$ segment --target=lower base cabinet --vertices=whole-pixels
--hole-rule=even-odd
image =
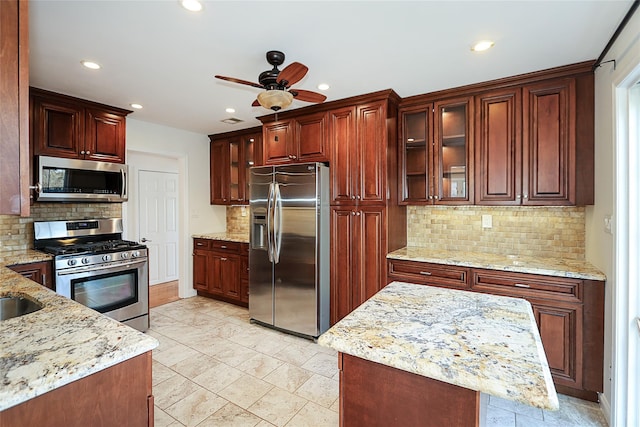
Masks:
[[[193,286],[199,295],[209,297],[244,306],[248,306],[248,245],[229,241],[194,238],[193,265]]]
[[[152,353],[150,351],[143,354],[56,389],[0,412],[0,427],[23,427],[27,426],[54,427],[62,426],[67,427],[111,427],[116,426],[139,427],[154,427],[154,405],[152,391]]]
[[[52,274],[52,263],[49,261],[41,261],[43,262],[38,262],[26,264],[20,264],[9,266],[10,269],[19,273],[25,277],[42,285],[50,289],[55,290]]]
[[[453,287],[465,290],[506,296],[523,298],[530,301],[557,392],[588,400],[597,401],[597,393],[603,391],[604,327],[604,282],[569,278],[450,266],[442,264],[433,264],[414,261],[388,259],[389,281],[402,281],[442,287]]]

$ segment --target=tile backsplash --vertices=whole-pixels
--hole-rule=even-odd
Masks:
[[[92,218],[118,218],[122,217],[122,205],[119,203],[35,203],[31,208],[31,216],[25,218],[9,215],[0,215],[0,250],[4,251],[15,250],[21,250],[33,248],[34,231],[32,222],[37,221],[74,220]]]
[[[239,233],[248,235],[250,227],[249,210],[249,206],[227,206],[226,211],[226,219],[227,223],[226,228],[227,233]]]
[[[464,251],[527,256],[583,260],[585,255],[585,207],[511,207],[449,206],[407,206],[407,246],[429,247],[438,250]],[[249,207],[229,206],[227,210],[227,233],[249,233]],[[482,228],[482,215],[491,215],[492,228]]]
[[[438,250],[464,251],[503,254],[516,254],[524,256],[559,258],[578,260],[585,259],[585,207],[490,207],[468,206],[459,207],[445,206],[408,206],[407,215],[407,246],[429,247]],[[482,215],[491,215],[492,228],[482,228]]]

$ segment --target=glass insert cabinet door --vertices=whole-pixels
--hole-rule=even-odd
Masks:
[[[436,129],[435,142],[436,151],[434,158],[436,178],[435,182],[436,190],[434,196],[435,202],[469,202],[469,176],[471,175],[469,157],[469,143],[471,139],[469,121],[469,113],[470,103],[466,99],[458,102],[443,104],[436,104],[435,112],[437,116],[438,124]]]
[[[425,109],[419,111],[403,113],[403,138],[402,143],[404,150],[404,176],[403,201],[426,201],[430,193],[430,185],[431,157],[430,153],[432,142],[431,109]]]

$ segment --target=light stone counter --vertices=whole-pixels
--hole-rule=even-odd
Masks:
[[[605,281],[606,277],[603,273],[588,262],[584,261],[550,258],[527,257],[515,255],[501,255],[486,253],[433,250],[425,247],[407,247],[388,253],[387,258],[391,259],[404,260],[453,265],[476,268],[545,275],[560,277]]]
[[[530,304],[526,300],[393,281],[318,338],[318,344],[367,360],[462,387],[544,409],[558,410],[558,399]]]
[[[17,295],[34,299],[45,306],[40,310],[17,318],[0,321],[0,411],[4,410],[47,392],[151,350],[159,345],[157,340],[71,300],[61,296],[5,267],[5,265],[43,261],[52,257],[36,251],[24,251],[13,253],[0,253],[0,296]]]
[[[248,234],[240,233],[235,233],[219,232],[217,233],[211,233],[195,234],[191,236],[194,238],[198,238],[216,240],[221,240],[235,242],[244,243],[248,243],[250,242]]]

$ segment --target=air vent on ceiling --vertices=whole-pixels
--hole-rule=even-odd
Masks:
[[[243,122],[243,120],[236,118],[230,117],[232,118],[229,118],[221,120],[221,122],[228,124],[237,124]]]

